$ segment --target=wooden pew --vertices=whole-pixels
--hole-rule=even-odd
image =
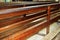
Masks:
[[[45,26],[47,26],[47,24],[48,22],[46,22],[42,24],[37,26],[39,26],[34,28],[34,26],[25,29],[25,30],[22,30],[11,36],[7,37],[8,39],[6,39],[7,40],[9,39],[9,40],[17,40],[17,39],[22,40],[25,39],[25,37],[28,37],[30,35],[31,36],[32,34],[34,34],[38,32],[38,29],[39,31],[43,28],[45,28]],[[51,22],[54,22],[57,21],[57,19],[60,19],[57,17],[52,20],[51,20]],[[18,37],[14,39],[14,37]],[[14,26],[13,24],[11,27]],[[15,24],[16,27],[17,25]],[[29,33],[27,34],[27,32]],[[31,29],[28,29],[31,28]],[[55,20],[53,21],[53,20]],[[22,35],[20,36],[20,35]],[[24,38],[22,39],[22,38]],[[57,19],[56,18],[57,18]],[[56,20],[55,19],[56,19]],[[25,23],[26,24],[26,23]],[[24,27],[23,27],[24,28]],[[34,30],[33,30],[34,29]],[[30,30],[30,31],[29,30]],[[36,30],[37,30],[37,31]],[[33,33],[34,32],[34,33]],[[26,33],[26,34],[25,33]]]
[[[0,2],[0,10],[5,9],[16,8],[28,6],[39,5],[48,4],[55,3],[59,3],[57,2],[46,2],[42,1],[38,2],[26,2],[22,1],[24,2],[20,1],[22,2],[7,2],[3,3],[5,2]]]
[[[49,27],[50,24],[58,20],[60,18],[60,15],[57,16],[55,18],[54,15],[51,14],[54,14],[54,12],[53,13],[50,13],[51,10],[50,6],[48,6],[48,9],[43,9],[43,10],[48,10],[48,13],[45,14],[44,15],[43,14],[38,16],[35,16],[28,19],[27,20],[21,21],[4,27],[8,27],[8,28],[2,28],[0,29],[0,32],[8,31],[9,29],[11,29],[11,28],[14,29],[15,27],[20,26],[21,27],[21,31],[17,32],[16,33],[5,38],[4,37],[0,39],[3,39],[3,40],[25,40],[27,38],[38,32],[40,30],[48,26]],[[30,27],[29,26],[26,29],[25,26],[23,27],[23,25],[26,25],[35,20],[37,20],[41,18],[45,18],[46,21],[43,20],[43,21],[40,22],[40,20],[38,22],[39,22],[39,25],[35,26],[36,24],[33,23],[34,26],[30,26]],[[32,9],[32,11],[29,11],[29,10],[31,10],[31,9],[25,11],[25,13],[22,14],[19,14],[19,15],[24,15],[26,13],[26,14],[30,14],[41,10],[41,7],[38,7],[38,9],[36,9],[36,11],[34,10],[35,8]],[[54,18],[50,19],[50,15],[52,15]],[[22,12],[24,12],[24,10],[22,10]],[[41,24],[41,22],[44,22]],[[23,31],[22,28],[24,28]],[[44,6],[43,8],[45,8]],[[1,21],[2,19],[0,19]],[[22,26],[20,26],[21,24]],[[20,12],[21,13],[21,11]],[[30,12],[32,12],[30,13]],[[50,23],[50,22],[52,22]],[[9,28],[9,27],[11,27]],[[40,9],[39,8],[40,8]],[[39,9],[39,10],[38,10]],[[29,11],[29,12],[28,11]],[[28,12],[28,13],[27,12]],[[55,12],[56,13],[56,12]],[[17,16],[17,15],[16,16]],[[43,16],[42,15],[43,15]],[[28,17],[28,16],[27,17]],[[2,17],[3,18],[3,17]],[[53,21],[54,20],[54,21]],[[37,23],[38,24],[38,23]],[[23,38],[23,39],[22,39]]]
[[[1,27],[11,24],[21,21],[22,21],[27,17],[22,17],[25,15],[20,16],[20,15],[17,16],[16,14],[16,17],[14,13],[14,16],[10,18],[6,18],[2,20],[0,20],[1,25],[0,23],[0,25]],[[32,8],[29,13],[31,14],[35,14],[34,13],[36,14],[31,16],[34,17],[36,15],[36,16],[41,15],[43,15],[45,13],[46,15],[46,10],[42,11],[44,10],[40,11],[38,10],[34,12],[32,10],[31,12]],[[56,6],[55,9],[51,10],[52,11],[57,10]],[[28,18],[30,17],[29,15]],[[23,20],[23,18],[24,18],[24,19]]]

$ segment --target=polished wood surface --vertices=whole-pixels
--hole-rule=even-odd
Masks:
[[[1,34],[0,39],[7,40],[25,40],[29,37],[33,35],[44,28],[48,27],[49,30],[49,25],[54,22],[58,20],[59,18],[60,20],[60,13],[57,12],[60,12],[60,10],[58,8],[59,4],[54,5],[56,4],[52,5],[50,5],[42,7],[32,8],[28,10],[21,10],[23,11],[19,10],[15,12],[13,12],[2,14],[0,14],[0,21],[1,19],[0,26],[1,24],[0,32],[0,36]],[[46,32],[49,33],[49,31]],[[17,15],[17,13],[18,13],[18,14]],[[39,21],[36,21],[37,20]],[[53,20],[54,20],[54,21],[53,22]]]

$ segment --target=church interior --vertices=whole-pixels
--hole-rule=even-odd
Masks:
[[[0,40],[60,40],[60,0],[0,0]]]

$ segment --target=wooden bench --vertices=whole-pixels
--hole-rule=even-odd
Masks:
[[[49,33],[49,26],[52,23],[58,20],[58,19],[60,19],[60,14],[59,13],[57,14],[57,12],[59,12],[59,9],[57,9],[57,7],[55,7],[56,5],[59,6],[59,4],[49,4],[49,5],[47,4],[47,5],[42,5],[42,6],[41,5],[34,6],[32,7],[32,6],[29,6],[30,7],[16,8],[16,9],[9,9],[9,10],[13,10],[14,11],[6,12],[6,13],[2,13],[2,12],[5,12],[5,11],[2,11],[0,15],[0,20],[4,20],[5,18],[6,20],[9,19],[9,21],[2,22],[2,24],[8,23],[7,24],[10,24],[3,27],[2,28],[0,28],[0,33],[1,33],[0,35],[1,35],[0,39],[3,39],[3,40],[25,40],[27,38],[33,35],[42,29],[45,28],[46,26],[48,30],[47,33]],[[16,19],[13,20],[10,20],[9,18],[12,18],[13,19],[12,17],[17,17]],[[52,10],[52,8],[54,8],[54,7],[56,8],[56,10]],[[20,16],[24,16],[20,18]],[[15,10],[18,10],[15,12]],[[43,10],[45,10],[44,12]],[[42,10],[43,12],[41,12]],[[16,14],[17,12],[18,14]],[[32,14],[31,16],[30,14]],[[48,10],[46,11],[46,10]],[[34,14],[34,13],[36,13]],[[55,20],[53,21],[53,20]],[[8,10],[8,9],[7,9]],[[57,14],[57,15],[56,14]],[[18,17],[17,16],[18,16]],[[18,22],[17,22],[18,21]],[[1,26],[2,26],[2,25]],[[10,33],[9,33],[10,32]]]

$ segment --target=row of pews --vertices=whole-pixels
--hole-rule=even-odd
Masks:
[[[0,9],[6,9],[15,8],[28,6],[39,5],[46,4],[57,3],[59,2],[53,2],[45,1],[47,2],[43,1],[37,2],[31,2],[21,1],[19,2],[5,2],[7,3],[3,2],[0,2]]]
[[[60,20],[60,7],[59,9],[60,5],[59,3],[49,3],[47,4],[42,4],[40,5],[36,4],[27,6],[25,5],[24,7],[20,7],[20,6],[15,8],[11,8],[9,7],[6,9],[4,9],[0,10],[0,40],[25,40],[38,32],[44,28],[47,28],[47,35],[49,32],[49,28],[50,26],[49,25],[58,20],[59,18]]]

